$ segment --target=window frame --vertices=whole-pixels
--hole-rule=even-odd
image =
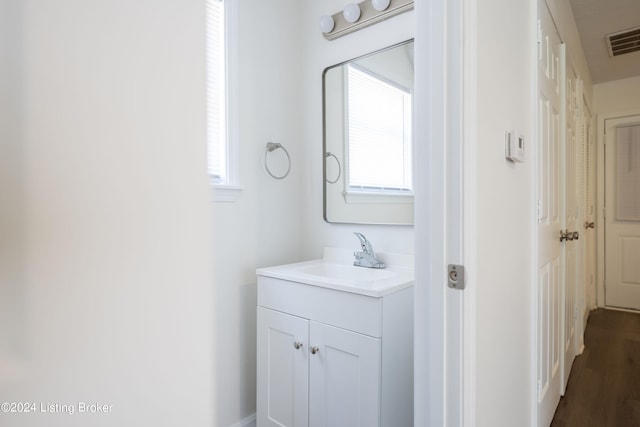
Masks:
[[[212,201],[217,202],[235,202],[239,197],[243,188],[240,184],[239,162],[238,121],[238,81],[237,77],[238,65],[237,47],[238,35],[238,2],[222,0],[224,4],[225,34],[225,59],[226,97],[225,101],[226,123],[226,154],[227,174],[226,181],[221,183],[215,182],[211,177],[209,182],[212,192]],[[207,149],[207,156],[210,155]]]

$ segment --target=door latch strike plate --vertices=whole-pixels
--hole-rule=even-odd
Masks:
[[[451,288],[461,290],[465,289],[464,265],[448,264],[448,286]]]

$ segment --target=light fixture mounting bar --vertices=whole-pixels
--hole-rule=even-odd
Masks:
[[[414,0],[391,0],[388,8],[382,11],[377,11],[373,6],[371,0],[366,0],[357,4],[361,10],[361,15],[358,21],[351,23],[344,18],[342,11],[331,15],[335,23],[334,29],[331,32],[323,34],[326,39],[332,40],[387,19],[399,14],[414,9]]]

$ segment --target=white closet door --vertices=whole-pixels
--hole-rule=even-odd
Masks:
[[[579,271],[578,271],[580,248],[579,236],[582,231],[578,224],[578,220],[581,210],[578,172],[579,168],[578,164],[580,157],[579,152],[580,148],[577,133],[577,90],[579,79],[573,67],[567,63],[566,68],[566,117],[564,161],[564,216],[565,230],[571,233],[576,233],[577,239],[573,236],[562,243],[564,252],[564,323],[563,346],[563,381],[562,394],[564,394],[576,352],[575,346],[576,336],[577,296]]]
[[[561,117],[564,82],[564,48],[556,31],[549,11],[546,6],[545,2],[541,0],[538,4],[538,26],[539,32],[538,55],[538,151],[537,155],[538,199],[537,308],[536,316],[537,320],[537,382],[538,426],[549,426],[560,398],[562,379],[561,359],[562,355],[562,324],[561,261],[561,244],[559,238],[563,200],[561,169],[562,150],[561,135],[564,131]]]

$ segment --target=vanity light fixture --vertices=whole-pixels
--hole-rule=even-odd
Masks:
[[[377,23],[414,8],[414,0],[365,0],[358,3],[350,3],[346,5],[343,11],[330,15],[322,15],[320,22],[320,26],[324,36],[327,40],[332,40],[373,24]]]
[[[354,23],[357,22],[360,17],[361,13],[361,9],[360,8],[357,4],[353,3],[348,3],[345,7],[343,11],[343,15],[346,21],[350,23]]]
[[[321,31],[325,34],[330,32],[334,29],[335,25],[334,19],[329,15],[323,15],[320,21],[320,25]]]
[[[378,11],[382,11],[386,10],[389,6],[390,4],[390,0],[372,0],[372,4],[374,9]]]

